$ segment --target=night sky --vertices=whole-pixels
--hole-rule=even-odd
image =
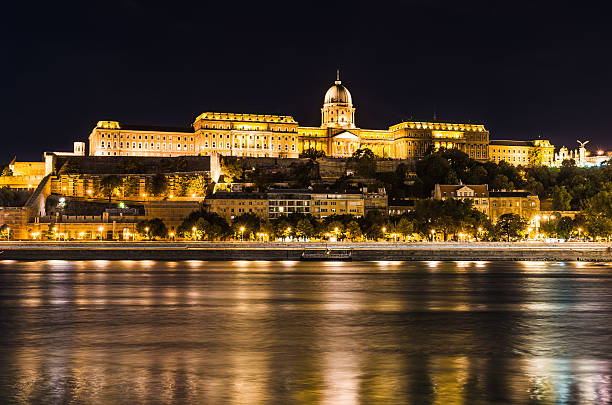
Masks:
[[[185,3],[129,0],[121,2],[13,2],[2,7],[0,30],[2,43],[1,82],[2,144],[0,162],[6,162],[16,155],[20,160],[39,159],[44,150],[71,150],[73,140],[86,140],[97,120],[115,120],[130,124],[189,125],[200,112],[211,111],[293,115],[300,124],[319,126],[322,97],[335,78],[336,67],[341,69],[341,78],[354,97],[357,125],[364,128],[385,128],[406,119],[431,120],[435,112],[440,121],[483,123],[491,132],[491,139],[528,139],[543,136],[558,146],[576,146],[576,139],[589,139],[594,146],[611,147],[612,34],[608,11],[586,2],[448,2],[432,0],[406,1],[401,7],[385,5],[383,1],[328,3],[318,8],[306,1],[232,3],[228,1]]]

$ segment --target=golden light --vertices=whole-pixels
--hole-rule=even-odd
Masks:
[[[240,230],[242,232],[244,232],[245,228],[243,227],[241,227]]]
[[[143,192],[142,197],[146,197],[146,193],[144,193]]]
[[[145,227],[145,230],[148,234],[149,230],[149,227]]]
[[[195,199],[196,195],[195,193],[194,193],[192,193],[192,197],[194,197]]]
[[[87,192],[88,194],[92,194],[92,190],[90,189],[88,189]]]
[[[170,198],[172,199],[174,196],[173,194],[170,194],[169,197]]]
[[[556,218],[555,215],[551,215],[550,218],[550,219],[554,220]]]
[[[604,154],[604,151],[602,150],[598,150],[597,152],[597,156],[598,155],[600,156]]]
[[[195,226],[192,228],[193,233],[194,232],[195,233],[197,229]]]

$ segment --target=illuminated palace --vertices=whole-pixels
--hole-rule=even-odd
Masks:
[[[300,127],[292,116],[205,112],[197,117],[191,127],[163,127],[124,125],[116,121],[99,121],[89,137],[90,155],[101,156],[165,156],[206,155],[217,152],[223,155],[263,157],[283,157],[294,158],[307,149],[319,150],[332,157],[347,157],[360,148],[370,148],[377,156],[401,159],[422,157],[429,146],[460,149],[476,160],[488,160],[489,132],[481,125],[428,122],[402,122],[385,129],[378,130],[357,128],[355,117],[355,109],[350,92],[341,82],[338,75],[334,84],[327,90],[321,110],[321,127]]]

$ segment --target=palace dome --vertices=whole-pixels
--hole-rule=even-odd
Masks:
[[[334,85],[328,89],[325,95],[324,102],[325,104],[334,103],[343,103],[352,104],[352,98],[350,93],[346,87],[342,85],[339,79],[339,72],[337,78]]]

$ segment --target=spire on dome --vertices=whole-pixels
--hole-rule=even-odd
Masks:
[[[337,69],[337,77],[335,83],[336,84],[341,84],[341,82],[339,78],[339,69]]]

